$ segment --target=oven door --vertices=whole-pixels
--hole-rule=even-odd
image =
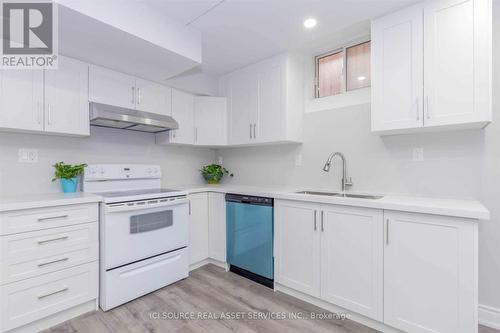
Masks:
[[[101,241],[103,247],[101,257],[102,263],[107,270],[181,248],[188,246],[188,220],[189,216],[188,199],[184,197],[158,200],[106,204],[104,208],[104,220],[101,226]]]

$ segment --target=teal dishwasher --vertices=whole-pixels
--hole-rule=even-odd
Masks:
[[[232,194],[226,194],[226,221],[227,261],[231,271],[235,273],[255,281],[273,289],[274,273],[273,240],[274,227],[273,224],[273,199],[269,198]]]

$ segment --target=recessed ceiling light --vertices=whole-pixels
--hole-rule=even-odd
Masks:
[[[314,28],[317,24],[317,20],[314,18],[307,18],[303,23],[304,27],[308,29]]]
[[[358,79],[358,81],[364,81],[366,78],[366,76],[360,76],[356,79]]]

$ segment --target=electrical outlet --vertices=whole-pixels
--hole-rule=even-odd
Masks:
[[[413,148],[413,161],[423,161],[424,159],[424,149],[420,147],[416,148]]]
[[[223,164],[223,158],[224,157],[220,156],[218,158],[218,164],[221,165]]]
[[[18,152],[18,161],[21,163],[37,163],[38,161],[38,150],[36,149],[32,149],[21,148]]]
[[[301,154],[297,154],[296,156],[295,154],[295,166],[299,166],[298,167],[302,166],[302,156]]]

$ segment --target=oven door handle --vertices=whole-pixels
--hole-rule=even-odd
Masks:
[[[145,210],[159,208],[175,206],[183,204],[186,204],[190,201],[186,198],[181,199],[177,199],[166,201],[161,202],[160,199],[156,199],[146,200],[144,201],[145,203],[141,205],[127,205],[131,203],[124,202],[126,203],[112,204],[107,204],[105,208],[106,213],[122,212],[127,211]],[[148,201],[154,201],[157,200],[159,203],[148,203]]]

